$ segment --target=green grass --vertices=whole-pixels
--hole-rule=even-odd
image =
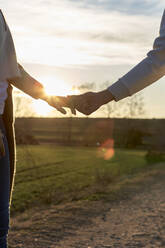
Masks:
[[[38,146],[18,146],[17,151],[17,170],[13,195],[12,214],[16,213],[40,204],[58,204],[62,202],[84,199],[97,199],[107,194],[113,185],[126,176],[132,175],[148,167],[148,166],[145,160],[146,151],[118,150],[120,149],[115,150],[115,156],[108,160],[103,159],[104,151],[100,153],[97,148],[63,147],[52,145]]]

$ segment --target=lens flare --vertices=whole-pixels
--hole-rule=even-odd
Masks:
[[[110,159],[114,156],[115,152],[114,147],[114,139],[109,139],[105,141],[98,149],[98,155],[99,157],[103,157],[105,160],[109,160]]]

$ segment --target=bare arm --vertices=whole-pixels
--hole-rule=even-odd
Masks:
[[[20,64],[18,64],[20,72],[20,76],[9,79],[8,78],[8,82],[12,84],[14,86],[30,96],[36,99],[41,99],[47,102],[48,102],[48,104],[52,106],[62,113],[65,114],[66,114],[66,112],[63,108],[64,104],[62,101],[63,98],[62,97],[60,102],[59,99],[59,98],[55,96],[53,98],[47,95],[46,94],[43,86],[40,82],[35,79],[29,74],[28,74]]]
[[[36,99],[42,98],[43,97],[45,93],[44,94],[44,89],[43,85],[27,73],[24,69],[19,63],[18,65],[20,72],[20,76],[9,79],[8,78],[8,82],[25,93]]]

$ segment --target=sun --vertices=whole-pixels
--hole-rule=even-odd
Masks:
[[[60,79],[52,77],[47,77],[40,79],[40,83],[41,81],[45,89],[45,91],[47,95],[64,96],[75,94],[77,94],[80,92],[76,89],[78,88],[73,87],[67,83]],[[40,116],[46,117],[51,115],[53,109],[45,102],[41,100],[35,100],[33,103],[33,108],[37,115]]]
[[[53,111],[52,110],[49,105],[45,102],[41,100],[35,100],[34,102],[33,100],[32,106],[37,116],[42,117],[46,117],[51,115],[49,114]]]
[[[65,96],[71,94],[73,94],[72,90],[72,86],[71,86],[67,83],[60,79],[49,77],[49,79],[48,77],[46,82],[46,79],[43,83],[45,90],[46,94],[51,95],[61,96]]]

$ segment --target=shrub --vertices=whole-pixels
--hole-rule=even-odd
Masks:
[[[145,157],[148,163],[153,163],[165,161],[165,151],[153,150],[149,150],[146,155]]]
[[[39,143],[36,139],[31,133],[26,130],[25,132],[25,130],[16,128],[15,132],[16,138],[16,144],[23,145],[38,145]]]

